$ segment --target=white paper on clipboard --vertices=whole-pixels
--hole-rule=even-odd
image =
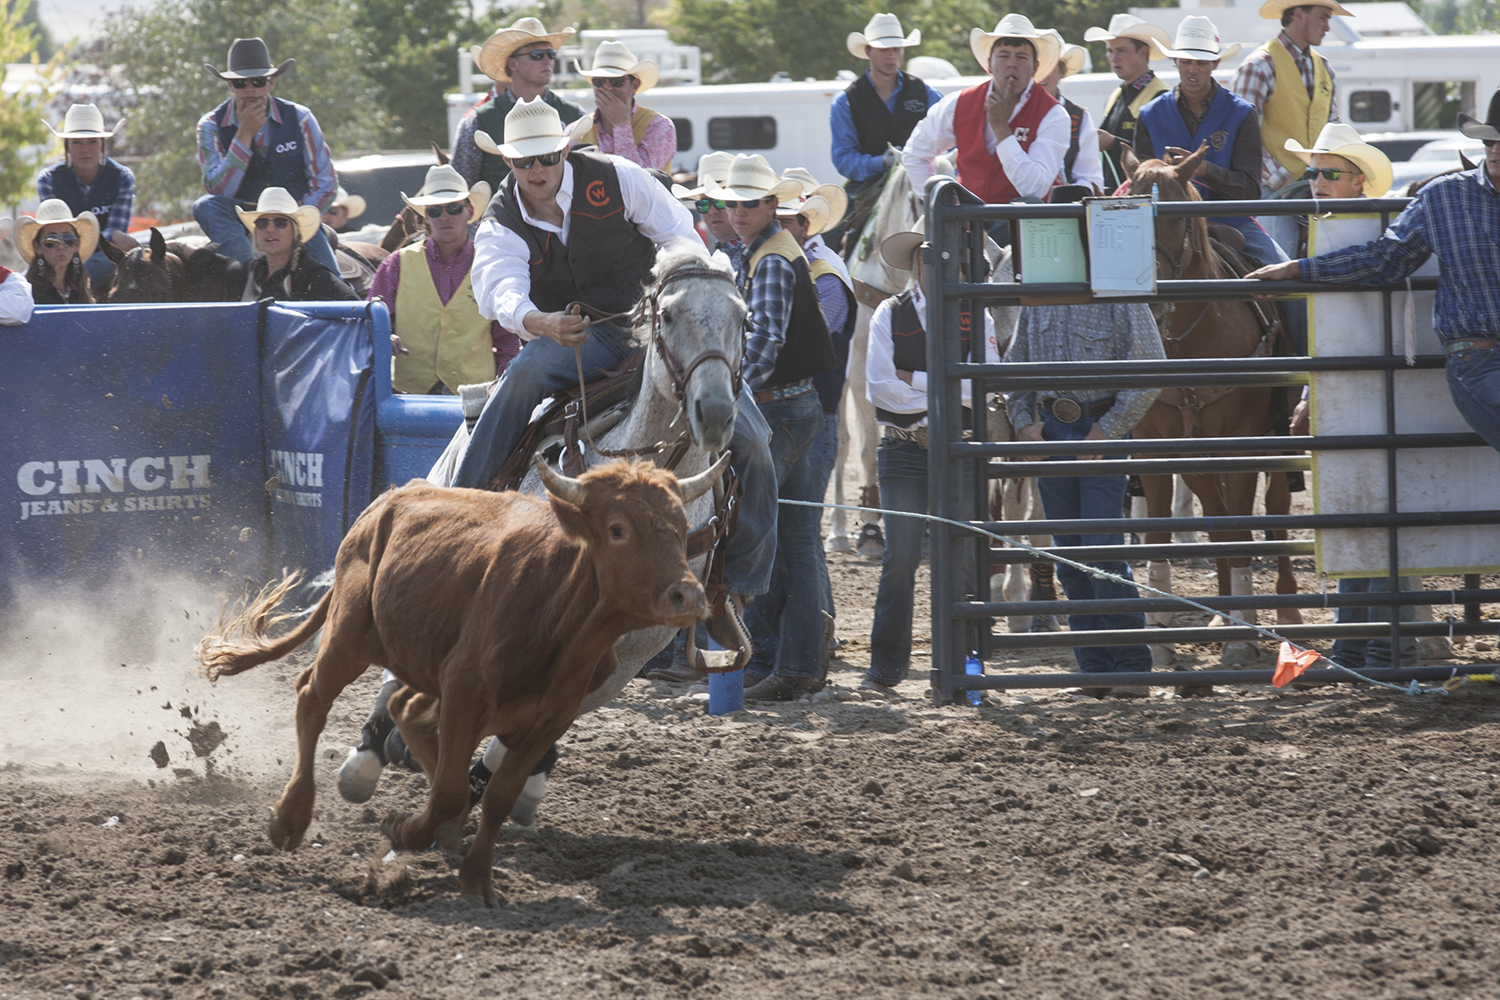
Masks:
[[[1090,278],[1093,295],[1103,297],[1154,293],[1156,286],[1155,246],[1155,204],[1149,196],[1086,199],[1090,248]]]

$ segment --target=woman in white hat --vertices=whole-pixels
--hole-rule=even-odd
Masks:
[[[335,232],[342,232],[351,220],[363,215],[367,206],[366,200],[358,194],[351,194],[340,184],[336,190],[336,198],[323,213],[321,221]]]
[[[306,252],[305,245],[320,232],[321,218],[316,206],[301,205],[283,188],[267,187],[260,194],[255,209],[249,211],[236,207],[236,212],[254,244],[255,255],[248,266],[242,301],[254,301],[268,296],[287,301],[325,301],[358,299],[353,289],[333,271]]]
[[[33,312],[34,302],[31,285],[21,273],[12,271],[0,264],[0,326],[14,326],[28,322]],[[8,239],[12,231],[13,223],[9,217],[0,217],[0,240]]]
[[[88,304],[96,301],[83,263],[97,248],[100,236],[99,222],[93,212],[83,211],[76,214],[60,199],[50,199],[42,202],[34,216],[22,215],[15,231],[15,242],[18,250],[29,266],[26,275],[36,304]]]
[[[590,69],[585,70],[575,60],[575,70],[591,82],[595,103],[595,112],[573,124],[570,132],[574,145],[595,145],[601,152],[620,156],[649,169],[668,170],[677,151],[675,126],[670,118],[637,104],[635,98],[655,85],[659,78],[659,67],[653,61],[637,59],[622,41],[604,41],[596,50]]]
[[[453,141],[451,163],[470,185],[483,179],[494,191],[509,172],[501,157],[481,151],[475,143],[475,133],[482,130],[490,136],[503,135],[505,118],[517,103],[540,98],[555,109],[565,125],[584,117],[583,108],[549,89],[561,46],[576,33],[573,27],[550,33],[536,17],[523,17],[509,27],[496,30],[485,43],[470,49],[473,62],[495,82],[487,96],[463,116]]]
[[[1062,104],[1070,123],[1070,140],[1056,184],[1079,185],[1091,188],[1096,195],[1104,193],[1103,161],[1100,156],[1098,132],[1088,110],[1066,98],[1060,92],[1060,79],[1082,72],[1088,54],[1081,46],[1065,43],[1057,29],[1048,29],[1049,33],[1056,35],[1061,46],[1059,59],[1050,73],[1036,79],[1056,101]]]
[[[1108,158],[1111,169],[1107,184],[1111,191],[1125,180],[1122,161],[1123,149],[1131,145],[1139,112],[1144,105],[1168,88],[1149,67],[1150,61],[1165,58],[1161,52],[1170,46],[1170,39],[1165,30],[1131,14],[1113,14],[1107,28],[1089,27],[1083,36],[1086,42],[1104,42],[1106,58],[1111,70],[1122,83],[1108,97],[1105,115],[1099,134],[1100,148]]]
[[[103,115],[95,104],[69,106],[61,131],[45,123],[54,136],[63,141],[64,160],[42,170],[36,178],[39,200],[60,199],[75,213],[92,212],[100,224],[101,236],[127,252],[139,244],[128,235],[133,210],[134,176],[130,169],[107,155],[106,143],[118,130],[124,119],[118,120],[112,128],[106,129]],[[103,252],[98,250],[84,261],[92,283],[101,289],[108,284],[115,266]]]
[[[921,43],[920,29],[905,34],[895,13],[876,13],[870,19],[863,32],[850,32],[845,43],[851,55],[870,64],[867,70],[834,99],[829,118],[832,135],[832,158],[835,168],[848,179],[851,197],[857,198],[863,188],[882,178],[918,123],[941,98],[941,94],[920,79],[900,71],[906,50]]]

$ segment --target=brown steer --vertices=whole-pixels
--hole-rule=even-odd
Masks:
[[[727,463],[727,456],[702,475],[681,481],[647,462],[615,462],[570,479],[537,462],[551,502],[518,493],[439,488],[419,479],[381,496],[356,520],[337,552],[334,584],[306,620],[286,637],[267,639],[274,612],[296,580],[270,587],[248,609],[201,640],[196,651],[206,675],[214,680],[287,655],[324,627],[316,659],[297,680],[298,762],[269,823],[270,840],[287,851],[298,847],[313,816],[315,747],[335,697],[372,664],[386,667],[408,686],[391,705],[400,730],[432,782],[427,810],[419,816],[388,818],[384,828],[396,849],[425,850],[439,834],[454,840],[468,805],[467,769],[478,741],[496,734],[508,751],[482,799],[482,823],[460,870],[460,890],[493,904],[492,854],[498,831],[536,762],[570,726],[584,697],[615,670],[614,642],[629,631],[651,626],[686,627],[706,614],[704,590],[687,565],[685,504],[708,491]]]

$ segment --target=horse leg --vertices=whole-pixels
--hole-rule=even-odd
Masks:
[[[1024,504],[1024,481],[1001,479],[995,481],[991,488],[990,501],[990,515],[992,519],[1002,521],[1023,520],[1026,516]],[[991,593],[999,592],[1007,602],[1026,601],[1028,592],[1026,563],[1009,563],[1002,567],[997,567],[991,576]],[[1019,633],[1028,631],[1030,617],[1021,615],[1007,616],[1007,625],[1010,632]]]
[[[1253,511],[1256,488],[1260,479],[1257,473],[1225,475],[1223,479],[1225,509],[1222,516],[1245,516]],[[1242,556],[1220,561],[1228,564],[1230,581],[1229,594],[1234,597],[1252,597],[1254,593],[1253,577],[1250,557]],[[1256,641],[1225,643],[1221,663],[1227,666],[1250,665],[1259,659],[1260,647]],[[1231,541],[1248,541],[1254,537],[1249,531],[1223,532],[1220,538]],[[1233,613],[1243,621],[1253,624],[1258,623],[1257,611],[1242,608]]]
[[[851,430],[850,425],[855,418],[851,381],[846,381],[840,401],[840,423],[838,432],[836,458],[832,477],[833,497],[832,503],[837,505],[831,512],[829,532],[825,539],[825,552],[851,552],[854,548],[848,530],[848,512],[840,508],[845,505],[845,469],[851,446]]]
[[[1054,563],[1042,561],[1029,564],[1027,571],[1030,587],[1030,601],[1058,601]],[[1029,498],[1027,520],[1045,520],[1045,513],[1040,495],[1038,481],[1035,477],[1021,481],[1021,489]],[[1062,627],[1056,614],[1033,615],[1029,627],[1032,632],[1049,632],[1060,631]],[[1028,535],[1028,542],[1035,548],[1046,548],[1053,544],[1052,535]]]
[[[495,906],[493,882],[493,854],[500,827],[516,807],[531,779],[531,772],[551,751],[554,741],[542,733],[526,745],[504,752],[493,777],[487,785],[480,801],[480,818],[477,832],[460,868],[459,877],[461,896],[478,897],[487,906]],[[567,724],[562,724],[552,735],[559,738],[566,730]]]
[[[1279,472],[1268,474],[1265,498],[1266,515],[1285,515],[1291,512],[1291,495],[1287,474]],[[1298,585],[1293,571],[1290,555],[1277,556],[1276,594],[1298,594]],[[1302,624],[1303,618],[1299,608],[1277,609],[1276,618],[1278,624]],[[1289,534],[1284,530],[1273,530],[1270,534],[1274,540],[1285,541]]]
[[[1148,517],[1165,517],[1172,505],[1172,477],[1160,475],[1141,476],[1142,487]],[[1147,562],[1147,575],[1149,586],[1171,594],[1171,562],[1165,558]],[[1175,661],[1175,643],[1154,643],[1150,645],[1154,666],[1160,668],[1170,667]],[[1171,626],[1175,615],[1173,611],[1147,612],[1145,621],[1149,627],[1165,628]],[[1172,540],[1170,532],[1152,531],[1144,533],[1143,540],[1148,545],[1169,544]]]
[[[1181,475],[1172,476],[1173,483],[1172,504],[1172,517],[1177,518],[1190,518],[1195,516],[1194,495]],[[1194,544],[1201,540],[1198,532],[1190,531],[1174,532],[1173,541],[1180,544]],[[1206,559],[1201,565],[1207,565]]]
[[[852,408],[846,419],[840,422],[850,426],[851,448],[858,457],[862,489],[860,502],[862,506],[877,506],[870,501],[878,493],[877,459],[879,432],[873,405],[867,399],[864,373],[868,347],[869,325],[874,309],[862,303],[858,307],[855,327],[850,346],[849,379],[846,383]],[[862,522],[858,552],[866,558],[881,558],[884,549],[883,536],[879,529],[880,515],[872,511],[861,514]]]

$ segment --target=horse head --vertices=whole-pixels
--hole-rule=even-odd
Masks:
[[[116,258],[110,254],[110,259],[115,261],[116,268],[104,301],[114,303],[166,302],[175,301],[174,292],[186,277],[181,259],[169,252],[165,239],[157,228],[152,228],[148,247],[136,247]]]
[[[1160,159],[1150,159],[1138,162],[1133,155],[1126,155],[1124,165],[1129,179],[1128,196],[1149,195],[1162,202],[1202,201],[1191,180],[1207,151],[1206,145],[1193,153],[1170,162]],[[1168,277],[1175,279],[1185,277],[1195,261],[1202,261],[1212,272],[1215,268],[1213,258],[1205,252],[1209,246],[1207,223],[1203,217],[1180,217],[1158,217],[1155,224],[1156,236],[1156,252],[1160,263],[1163,258],[1169,267]]]

